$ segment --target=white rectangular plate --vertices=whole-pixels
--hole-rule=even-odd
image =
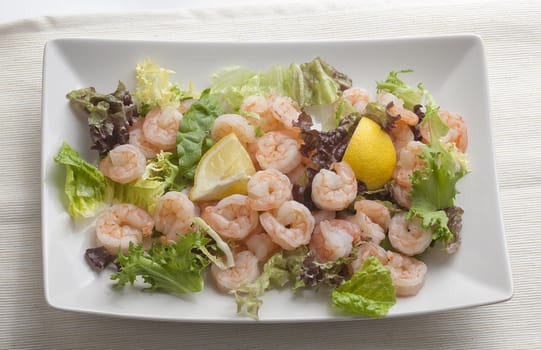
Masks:
[[[177,72],[172,81],[192,82],[198,90],[208,87],[212,73],[223,67],[234,65],[242,65],[252,69],[265,69],[272,65],[308,61],[319,56],[350,76],[355,85],[375,91],[375,81],[385,79],[389,71],[408,68],[415,72],[403,77],[412,84],[421,82],[430,90],[441,107],[464,115],[469,129],[469,147],[468,151],[472,172],[459,183],[460,194],[456,203],[464,208],[462,247],[452,256],[435,248],[427,254],[428,273],[425,286],[416,297],[400,298],[387,317],[426,313],[505,301],[512,296],[512,280],[504,237],[495,173],[484,49],[481,39],[472,35],[442,37],[360,41],[257,43],[156,42],[144,41],[64,39],[47,42],[44,57],[42,136],[42,227],[45,294],[50,305],[61,309],[127,317],[203,322],[246,321],[250,319],[237,316],[234,298],[217,292],[209,282],[203,292],[182,298],[158,293],[144,293],[128,287],[120,291],[112,291],[108,272],[95,273],[86,264],[83,257],[85,249],[94,245],[92,221],[74,223],[67,212],[63,193],[64,169],[52,160],[65,140],[89,161],[96,161],[96,154],[89,150],[90,144],[86,122],[74,114],[65,96],[70,90],[91,86],[102,92],[114,91],[119,79],[130,89],[134,88],[134,66],[148,57]],[[296,295],[287,290],[267,292],[260,313],[261,320],[280,322],[346,319],[333,313],[327,293],[306,292]]]

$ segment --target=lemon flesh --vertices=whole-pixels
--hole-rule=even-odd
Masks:
[[[196,169],[194,180],[194,185],[190,191],[189,196],[192,201],[205,201],[218,200],[226,197],[232,194],[247,194],[247,184],[249,179],[256,172],[249,155],[234,133],[231,133],[224,137],[211,147],[202,157]]]
[[[357,179],[361,181],[367,186],[368,190],[374,190],[380,188],[391,179],[396,163],[396,155],[394,146],[389,135],[376,123],[369,118],[363,117],[360,121],[346,149],[343,160],[349,164],[354,172]]]

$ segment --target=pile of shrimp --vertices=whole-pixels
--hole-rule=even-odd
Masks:
[[[311,211],[303,204],[292,199],[292,187],[303,175],[310,162],[299,152],[303,141],[295,122],[302,111],[292,99],[282,96],[250,96],[243,101],[239,114],[225,114],[217,118],[210,132],[216,141],[233,131],[248,152],[257,170],[248,182],[246,194],[234,194],[215,202],[193,203],[184,192],[170,191],[161,196],[152,214],[131,204],[116,204],[100,214],[96,224],[97,240],[114,255],[119,250],[126,252],[130,242],[142,243],[155,229],[163,234],[161,238],[165,243],[193,230],[193,218],[199,216],[226,241],[235,241],[235,267],[225,268],[212,264],[211,274],[218,289],[227,293],[243,284],[256,280],[264,263],[274,254],[282,250],[292,250],[307,245],[318,262],[330,262],[356,254],[349,266],[351,274],[360,269],[367,258],[374,256],[390,270],[397,296],[415,296],[424,284],[427,268],[425,263],[413,257],[425,251],[432,241],[432,232],[422,227],[418,219],[407,220],[406,214],[410,204],[411,176],[415,169],[423,165],[419,156],[423,142],[430,142],[428,129],[419,126],[419,115],[403,108],[403,101],[390,93],[378,95],[377,101],[388,107],[393,114],[401,116],[390,133],[397,155],[397,162],[392,181],[392,195],[396,203],[392,208],[377,200],[357,199],[357,181],[351,168],[346,162],[337,162],[317,173],[312,181],[311,196],[319,210]],[[146,162],[162,150],[167,151],[175,147],[176,133],[188,104],[184,104],[178,109],[153,107],[143,119],[133,125],[129,134],[129,144],[117,146],[98,164],[101,172],[114,181],[125,184],[142,176]],[[451,127],[444,141],[454,143],[463,153],[467,146],[467,131],[462,117],[442,110],[439,115]],[[354,87],[344,91],[341,98],[346,99],[361,113],[372,99],[366,90]],[[386,250],[380,244],[387,238],[393,250]],[[414,133],[416,127],[422,138],[415,141]],[[263,136],[256,137],[256,127],[264,132]]]

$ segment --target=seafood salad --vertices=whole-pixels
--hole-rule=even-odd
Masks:
[[[409,85],[404,79],[411,70],[392,71],[370,91],[354,84],[348,75],[318,57],[302,64],[276,65],[258,72],[241,66],[226,67],[213,74],[210,86],[200,92],[189,83],[174,83],[170,78],[173,72],[148,59],[135,66],[136,85],[130,90],[120,81],[114,93],[97,92],[93,86],[74,90],[66,94],[74,109],[74,117],[87,118],[91,143],[99,158],[96,164],[82,158],[77,151],[64,141],[54,161],[66,167],[65,192],[69,214],[75,219],[94,218],[93,243],[83,255],[91,269],[110,274],[113,289],[129,287],[178,295],[200,292],[204,287],[230,294],[239,314],[257,319],[267,290],[278,288],[311,289],[327,294],[336,314],[384,317],[400,297],[413,297],[422,291],[428,267],[422,259],[427,250],[437,250],[439,254],[453,254],[460,248],[463,210],[455,204],[457,182],[469,172],[466,157],[468,138],[465,119],[455,112],[442,109],[423,84]],[[205,286],[204,275],[208,274],[213,285]]]

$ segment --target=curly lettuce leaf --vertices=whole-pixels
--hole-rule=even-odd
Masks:
[[[381,82],[377,82],[376,88],[378,93],[383,91],[391,93],[404,101],[404,107],[412,111],[414,106],[423,103],[423,98],[426,92],[421,83],[418,84],[416,89],[411,87],[398,77],[398,74],[414,72],[410,68],[405,70],[395,71],[391,71],[385,81]]]
[[[157,63],[149,59],[147,59],[136,66],[136,88],[134,95],[142,111],[143,116],[154,106],[178,108],[181,101],[196,97],[196,94],[193,89],[191,82],[187,90],[183,90],[179,83],[171,83],[169,75],[175,73],[174,71],[160,67]]]
[[[172,153],[167,152],[160,152],[155,158],[149,161],[141,178],[133,182],[125,184],[114,183],[114,199],[121,203],[130,203],[146,210],[152,212],[157,203],[158,199],[168,190],[172,187],[178,172],[178,167],[171,162]]]
[[[214,142],[210,134],[210,130],[217,117],[224,114],[218,99],[215,95],[211,94],[209,89],[202,92],[200,99],[193,103],[187,112],[185,113],[177,135],[177,153],[179,160],[179,168],[180,180],[187,184],[193,183],[196,167],[203,154],[212,146]]]
[[[237,111],[245,98],[251,95],[267,95],[273,93],[290,97],[298,103],[302,109],[307,106],[329,104],[337,100],[341,92],[351,86],[351,79],[318,57],[312,61],[301,64],[294,63],[288,66],[275,65],[264,71],[252,71],[244,67],[237,66],[224,68],[212,76],[211,93],[219,95],[230,110]]]
[[[111,193],[108,181],[102,173],[98,169],[81,158],[77,151],[72,148],[64,141],[58,154],[54,159],[57,163],[66,165],[66,175],[64,191],[68,199],[68,210],[71,216],[75,218],[92,217],[100,210],[109,198]]]
[[[67,98],[74,104],[79,106],[88,113],[88,121],[90,134],[93,144],[91,148],[97,150],[101,156],[105,155],[112,149],[118,145],[127,143],[129,137],[128,127],[133,124],[133,120],[138,116],[138,110],[132,99],[131,95],[126,89],[123,83],[119,81],[116,91],[110,94],[105,94],[97,93],[94,87],[90,87],[72,91],[67,94]]]
[[[283,251],[275,254],[265,263],[262,273],[255,282],[244,284],[229,293],[236,295],[237,311],[240,314],[245,314],[257,320],[259,309],[263,302],[261,298],[265,291],[275,288],[282,287],[289,282],[294,282],[301,274],[303,262],[308,254],[308,249],[304,246],[291,251]]]
[[[396,303],[396,291],[393,284],[390,271],[375,257],[371,257],[366,260],[361,269],[354,274],[350,279],[332,291],[331,297],[333,306],[342,311],[348,314],[355,314],[378,318],[385,316],[390,308]]]
[[[422,220],[422,227],[433,229],[433,239],[447,243],[453,241],[455,236],[448,227],[448,218],[444,209],[454,205],[454,199],[457,193],[456,184],[468,171],[468,166],[464,154],[451,144],[443,144],[438,140],[448,132],[448,127],[439,116],[437,107],[430,103],[426,107],[424,122],[429,124],[431,139],[430,144],[424,145],[421,157],[426,164],[422,168],[415,170],[412,176],[411,206],[408,215],[408,219],[418,215]]]
[[[201,291],[204,285],[203,276],[204,271],[210,263],[207,257],[200,252],[202,248],[207,249],[210,239],[197,231],[180,236],[178,242],[171,242],[167,246],[159,241],[153,244],[149,250],[145,251],[142,245],[135,245],[131,244],[126,254],[120,252],[116,261],[120,266],[120,270],[111,276],[111,280],[118,280],[112,287],[120,288],[129,283],[132,287],[138,275],[142,277],[143,281],[151,286],[144,290],[151,291],[159,291],[179,295]]]

